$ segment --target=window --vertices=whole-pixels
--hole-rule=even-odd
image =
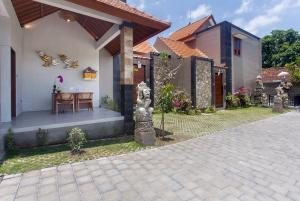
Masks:
[[[234,37],[234,55],[239,56],[241,56],[241,39],[236,37]]]

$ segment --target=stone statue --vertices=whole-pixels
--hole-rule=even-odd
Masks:
[[[137,87],[137,102],[135,114],[135,141],[136,141],[141,144],[146,145],[155,145],[156,135],[155,131],[153,127],[152,115],[153,109],[154,108],[150,107],[151,102],[150,95],[150,88],[143,82],[141,82]]]
[[[282,113],[283,113],[283,103],[282,94],[284,93],[283,89],[281,85],[280,85],[276,88],[275,88],[277,95],[275,95],[274,100],[274,104],[272,110],[273,112]]]
[[[256,78],[256,83],[254,99],[256,105],[262,105],[264,107],[268,107],[268,98],[266,94],[264,92],[264,88],[262,78],[259,74]]]

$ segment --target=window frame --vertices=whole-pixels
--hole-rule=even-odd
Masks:
[[[237,37],[233,37],[233,41],[234,45],[233,52],[235,56],[237,56],[241,57],[242,51],[241,52],[242,46],[242,39],[241,39]]]

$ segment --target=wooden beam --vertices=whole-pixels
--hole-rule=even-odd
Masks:
[[[77,13],[91,17],[98,19],[116,24],[121,24],[122,22],[122,20],[120,18],[92,9],[69,2],[62,0],[33,0],[33,1],[48,5],[62,9],[67,10],[72,12]]]
[[[114,39],[118,36],[119,36],[121,32],[120,33],[120,29],[119,25],[115,24],[96,42],[95,48],[98,50],[102,49],[103,48],[108,44]]]

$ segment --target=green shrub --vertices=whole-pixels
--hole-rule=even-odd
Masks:
[[[6,150],[10,151],[15,149],[15,138],[14,133],[11,127],[10,129],[9,127],[7,135],[5,137],[5,144]]]
[[[161,111],[165,113],[168,113],[172,111],[173,110],[173,106],[172,102],[174,91],[174,85],[170,84],[167,84],[161,89],[159,93],[159,97],[158,106]]]
[[[250,107],[251,105],[251,101],[250,96],[243,94],[239,94],[238,97],[240,101],[240,106],[246,108],[246,107]]]
[[[78,128],[72,128],[68,133],[68,135],[67,140],[71,149],[71,152],[74,154],[80,153],[82,152],[82,148],[87,141],[86,138],[86,134],[82,129]]]
[[[187,92],[183,91],[177,90],[179,91],[176,91],[173,97],[172,102],[174,107],[176,111],[177,112],[181,112],[187,114],[189,114],[192,108],[192,102],[189,97],[186,93]]]
[[[225,99],[226,101],[226,108],[232,109],[237,108],[240,106],[240,99],[236,96],[229,93],[226,97]]]
[[[39,146],[45,145],[48,139],[48,130],[43,129],[39,128],[36,134],[36,137],[38,145],[41,145]]]
[[[207,114],[212,113],[216,113],[216,108],[213,106],[211,106],[207,108],[204,110],[204,113],[209,113]]]
[[[118,112],[120,112],[120,110],[116,102],[112,100],[109,96],[105,96],[101,98],[101,106],[107,109],[112,110]]]

